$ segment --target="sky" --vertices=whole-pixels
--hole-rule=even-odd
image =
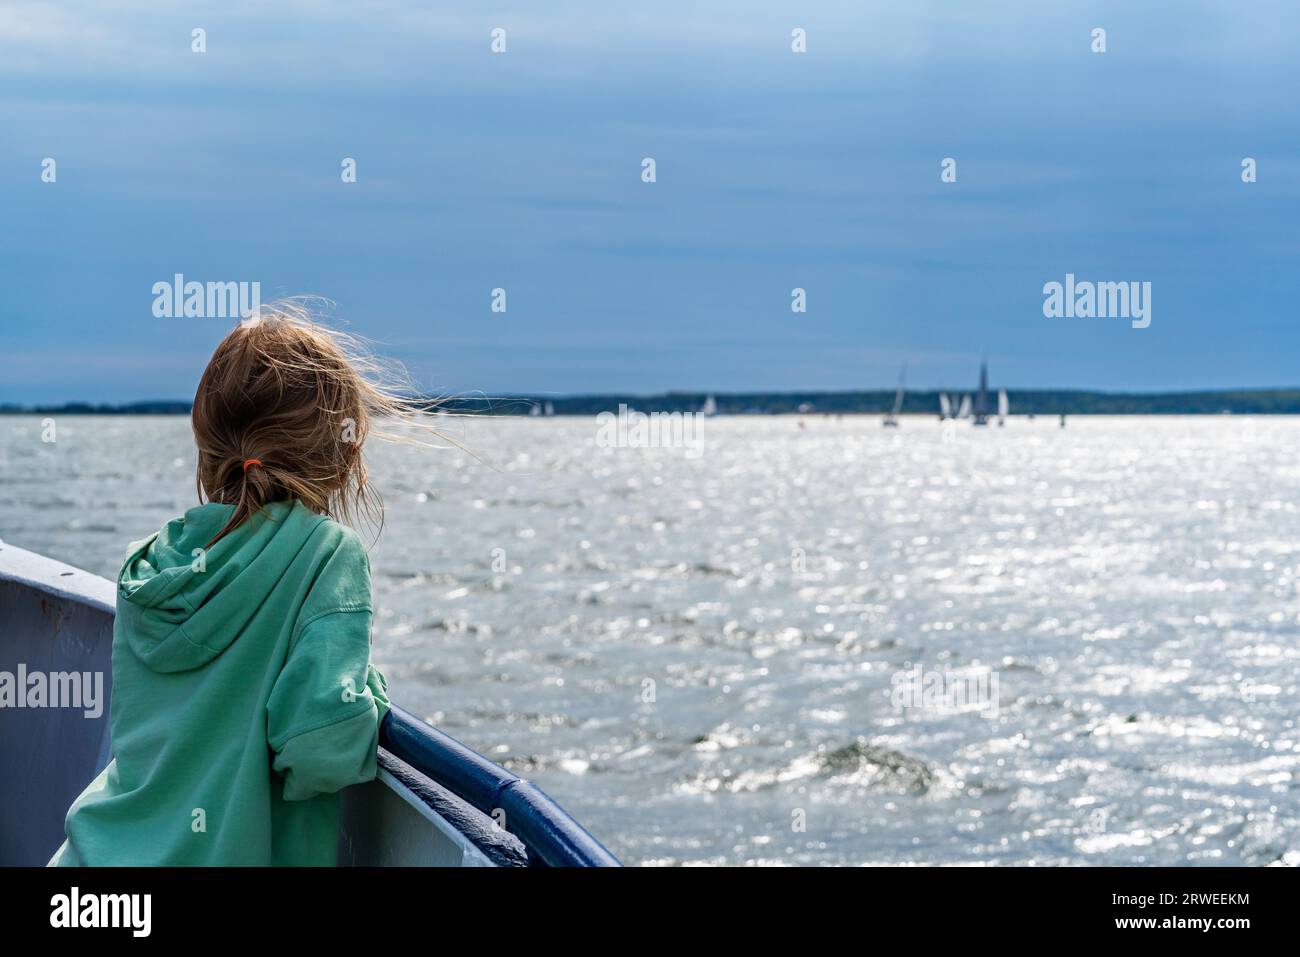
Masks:
[[[1300,5],[1288,2],[905,2],[378,2],[3,2],[0,23],[0,403],[189,399],[208,355],[231,320],[154,316],[152,285],[182,273],[188,280],[260,282],[263,298],[315,294],[335,303],[327,317],[405,364],[421,388],[445,393],[733,391],[892,388],[903,362],[915,387],[972,387],[983,355],[995,386],[1146,391],[1297,385],[1300,158]],[[1043,285],[1078,280],[1151,282],[1151,326],[1136,330],[1123,318],[1045,318]],[[1256,160],[1257,182],[1242,182],[1243,158]],[[343,158],[356,160],[356,183],[341,180]],[[943,159],[956,160],[956,182],[941,182]],[[807,311],[792,312],[792,289],[805,289]],[[206,53],[191,52],[193,29],[205,30]],[[791,51],[794,29],[806,30],[806,53]],[[493,29],[505,29],[505,53],[491,51]],[[506,312],[491,311],[495,288],[506,290]],[[1094,53],[1093,29],[1106,30],[1106,52]],[[643,158],[654,158],[656,180],[642,181]],[[55,159],[56,181],[42,182],[44,159]]]

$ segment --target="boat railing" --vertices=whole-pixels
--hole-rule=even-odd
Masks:
[[[108,704],[111,693],[111,649],[116,588],[107,580],[37,554],[0,542],[0,671],[16,672],[20,664],[34,670],[103,675],[103,693],[99,713],[89,718],[76,709],[8,709],[0,726],[0,778],[6,790],[0,817],[0,865],[44,863],[62,838],[64,811],[88,781],[106,765],[112,753]],[[455,847],[474,848],[467,856],[501,865],[620,866],[615,857],[542,791],[396,705],[380,725],[380,763],[382,783],[405,802],[419,804],[442,831],[453,831]],[[365,853],[366,862],[421,863],[401,837],[352,850]],[[380,791],[373,791],[369,806],[361,795],[357,826],[394,824],[376,810]]]
[[[486,815],[515,836],[546,866],[621,866],[617,858],[540,789],[396,705],[391,707],[380,728],[380,745],[390,753]]]

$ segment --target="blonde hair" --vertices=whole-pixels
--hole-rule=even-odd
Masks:
[[[417,397],[394,365],[375,359],[356,338],[314,322],[304,300],[284,300],[261,308],[257,316],[241,323],[219,343],[199,382],[190,418],[198,451],[196,483],[200,498],[235,506],[229,519],[208,545],[214,544],[271,502],[297,499],[311,510],[353,524],[362,517],[382,529],[384,504],[368,478],[361,448],[378,421],[392,416],[437,435],[437,430],[418,420],[438,403]],[[385,437],[397,437],[394,433],[374,432]]]

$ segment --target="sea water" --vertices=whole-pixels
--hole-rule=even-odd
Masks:
[[[715,417],[702,424],[695,448],[610,447],[595,418],[453,419],[446,430],[474,453],[375,445],[371,473],[388,506],[387,525],[372,553],[377,608],[374,653],[397,701],[546,790],[628,863],[1265,864],[1300,861],[1298,686],[1300,682],[1300,421],[1292,418],[1174,417],[1011,419],[1003,429],[904,416],[898,429],[881,429],[879,417]],[[40,417],[0,417],[0,538],[111,577],[128,545],[194,504],[193,449],[185,417],[56,417],[53,442]]]

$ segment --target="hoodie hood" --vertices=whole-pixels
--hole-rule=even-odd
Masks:
[[[325,518],[297,502],[272,502],[208,549],[206,544],[226,525],[234,506],[212,502],[193,508],[149,538],[132,544],[118,578],[117,621],[131,650],[151,671],[167,673],[194,670],[218,656],[238,638],[260,605],[277,586],[290,565]]]

